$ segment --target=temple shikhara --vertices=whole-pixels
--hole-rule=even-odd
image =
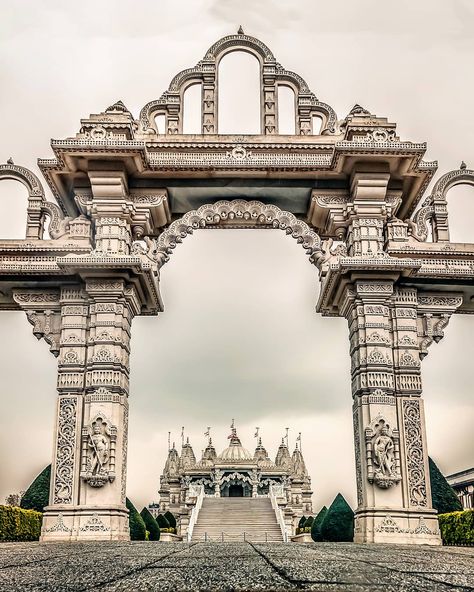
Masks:
[[[296,241],[314,269],[316,314],[346,319],[351,369],[347,381],[347,406],[352,406],[357,500],[354,540],[362,543],[441,544],[438,517],[432,505],[423,397],[422,365],[431,348],[444,337],[452,314],[474,314],[474,244],[451,241],[447,193],[458,184],[474,185],[474,172],[463,161],[457,169],[437,175],[438,162],[423,160],[428,146],[419,140],[400,137],[397,124],[357,104],[341,117],[314,93],[300,75],[283,67],[266,44],[240,30],[215,42],[196,65],[179,72],[159,98],[151,98],[135,116],[122,101],[98,107],[97,112],[82,119],[66,138],[51,140],[52,158],[37,160],[44,180],[11,159],[0,166],[0,178],[21,182],[28,191],[24,238],[0,240],[0,310],[23,310],[36,338],[44,340],[57,360],[57,394],[50,499],[43,516],[41,541],[130,540],[126,497],[129,406],[140,393],[130,391],[130,351],[135,317],[166,314],[161,293],[161,267],[172,264],[172,252],[201,229],[265,229],[282,231]],[[272,461],[260,441],[252,454],[243,447],[234,427],[228,447],[218,454],[210,441],[199,461],[187,442],[180,453],[171,447],[161,483],[162,504],[178,514],[182,532],[197,536],[223,529],[231,499],[234,518],[242,511],[258,517],[253,526],[271,540],[291,531],[298,516],[310,509],[311,486],[300,448],[290,454],[285,441]],[[256,134],[222,134],[218,124],[220,60],[235,50],[248,53],[258,62],[260,126]],[[184,124],[185,92],[199,85],[200,133],[187,133]],[[283,86],[294,94],[293,134],[281,134],[279,92]]]
[[[183,444],[179,455],[174,443],[169,452],[160,480],[160,512],[171,511],[178,519],[181,535],[189,534],[189,523],[199,497],[208,498],[261,498],[275,498],[274,511],[284,524],[283,533],[279,533],[277,540],[295,533],[298,521],[304,515],[312,515],[312,499],[311,480],[308,474],[301,449],[297,441],[291,454],[284,437],[278,447],[275,461],[271,460],[262,442],[262,438],[258,437],[256,448],[253,454],[243,446],[235,428],[232,423],[228,446],[218,454],[210,438],[198,461],[188,438]],[[242,533],[252,525],[247,524],[252,517],[250,512],[245,515],[247,523],[241,524],[239,529]],[[235,509],[235,506],[227,504],[226,509]],[[264,524],[263,531],[267,532],[268,524]],[[207,528],[198,522],[198,527]]]

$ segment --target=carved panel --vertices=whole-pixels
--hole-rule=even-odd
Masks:
[[[410,506],[420,506],[424,507],[428,506],[427,499],[425,469],[424,448],[422,429],[422,423],[419,400],[415,399],[403,400],[403,417],[406,461],[407,465],[409,501]]]
[[[59,401],[55,468],[53,490],[53,504],[73,504],[73,490],[75,458],[78,397],[60,396]]]

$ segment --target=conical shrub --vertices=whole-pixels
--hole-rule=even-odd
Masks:
[[[163,514],[159,514],[156,520],[161,530],[162,529],[166,529],[170,528],[170,525],[168,521],[164,515]]]
[[[172,528],[176,529],[177,525],[176,519],[174,515],[169,511],[166,511],[164,515],[170,526]]]
[[[126,497],[126,506],[129,511],[129,516],[130,536],[131,540],[146,540],[146,528],[145,523],[143,519],[136,509],[132,502]]]
[[[145,524],[146,528],[149,533],[149,540],[158,541],[160,538],[160,529],[158,524],[155,519],[149,511],[145,506],[140,513],[141,516]]]
[[[313,516],[309,516],[305,522],[304,524],[304,528],[311,528],[314,520],[314,518]]]
[[[453,488],[449,484],[437,466],[433,459],[429,457],[429,469],[431,485],[432,506],[441,514],[463,510],[462,505],[457,496]]]
[[[307,517],[303,515],[300,519],[298,523],[298,528],[303,528],[305,523],[307,519]]]
[[[49,497],[51,473],[51,464],[43,469],[41,473],[37,476],[28,488],[21,500],[20,505],[21,508],[34,510],[40,512],[44,512],[44,507],[48,505],[49,501]]]
[[[354,533],[354,513],[340,492],[333,501],[326,514],[322,523],[321,532],[323,540],[334,542],[352,542]]]
[[[322,508],[314,519],[311,528],[311,536],[313,541],[317,542],[323,540],[321,532],[321,527],[328,510],[326,506],[323,506]]]

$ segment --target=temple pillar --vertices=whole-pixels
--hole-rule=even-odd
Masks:
[[[121,279],[92,278],[86,280],[84,289],[64,288],[61,292],[61,332],[58,371],[58,398],[55,443],[52,470],[50,502],[45,509],[41,537],[41,541],[113,540],[129,540],[128,510],[125,506],[128,414],[130,328],[132,317],[140,311],[134,288]]]
[[[358,506],[355,515],[355,542],[430,544],[441,544],[436,512],[432,509],[421,385],[417,332],[417,295],[414,289],[394,289],[392,280],[356,280],[354,286],[347,290],[346,313],[349,323],[351,346],[353,407]]]

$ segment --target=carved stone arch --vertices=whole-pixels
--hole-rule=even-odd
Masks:
[[[155,252],[152,254],[160,266],[166,262],[176,246],[196,230],[204,228],[241,228],[246,229],[255,228],[259,229],[272,228],[279,229],[290,235],[304,248],[312,263],[317,265],[323,253],[320,237],[304,221],[297,219],[294,215],[275,206],[256,201],[235,200],[233,201],[219,201],[213,204],[206,204],[195,210],[187,212],[183,217],[173,222],[156,240],[154,244]]]
[[[450,240],[449,231],[449,221],[447,203],[447,194],[449,190],[456,186],[465,184],[474,186],[474,170],[468,169],[463,162],[459,169],[450,171],[443,175],[436,183],[433,188],[431,195],[426,198],[422,205],[413,218],[412,229],[412,234],[417,240],[426,241],[429,233],[428,223],[432,223],[433,239],[434,242],[446,242]]]
[[[312,115],[319,115],[323,121],[321,133],[335,133],[337,118],[333,109],[325,103],[321,103],[311,91],[303,78],[294,72],[284,69],[276,60],[270,49],[257,38],[240,33],[222,38],[210,47],[203,58],[195,67],[182,70],[172,80],[167,91],[157,100],[151,101],[144,106],[140,114],[140,126],[143,133],[157,133],[154,118],[158,115],[166,115],[166,134],[183,133],[183,96],[186,89],[193,84],[199,83],[203,84],[202,101],[202,134],[217,134],[217,111],[218,69],[220,61],[230,52],[243,51],[252,54],[260,62],[261,126],[261,133],[265,135],[278,134],[277,88],[279,84],[289,86],[294,90],[296,101],[296,116],[298,133],[302,135],[312,135]]]
[[[43,235],[44,221],[44,215],[41,211],[45,201],[44,192],[41,182],[35,174],[27,168],[15,164],[9,163],[0,165],[0,180],[7,179],[17,181],[21,183],[27,188],[28,194],[27,217],[26,238],[31,239],[41,239]]]

